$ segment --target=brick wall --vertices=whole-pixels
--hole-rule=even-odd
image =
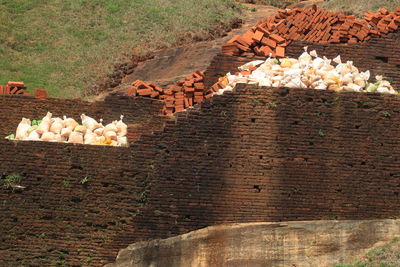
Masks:
[[[2,96],[0,99],[0,139],[10,134],[15,132],[19,123],[23,117],[31,119],[42,119],[48,111],[52,112],[54,117],[61,117],[64,115],[72,117],[80,123],[81,122],[80,115],[83,113],[98,120],[104,118],[104,124],[112,122],[114,120],[119,120],[120,115],[124,115],[124,121],[128,126],[129,133],[128,138],[131,141],[135,141],[143,134],[163,129],[163,122],[169,118],[161,115],[162,104],[161,101],[143,98],[138,98],[133,101],[129,96],[111,96],[104,101],[92,103],[78,100],[58,99],[51,98],[43,100],[31,97],[17,96]]]
[[[2,179],[15,172],[22,176],[21,185],[26,186],[23,192],[13,192],[4,188],[0,188],[0,211],[2,223],[0,230],[0,265],[15,266],[51,266],[57,263],[73,266],[98,266],[114,260],[118,250],[135,241],[166,237],[184,233],[207,226],[221,223],[334,219],[364,219],[398,217],[400,213],[400,143],[397,130],[400,125],[400,101],[398,97],[373,94],[339,93],[326,91],[299,89],[272,89],[241,86],[234,92],[215,97],[188,111],[177,114],[177,121],[166,121],[164,130],[152,135],[144,135],[129,148],[117,148],[34,142],[11,142],[0,139],[0,173]],[[8,124],[1,118],[2,129]]]
[[[295,41],[286,48],[286,56],[298,58],[304,51],[303,47],[308,45],[308,51],[316,50],[319,56],[325,56],[331,59],[341,54],[342,61],[352,60],[355,66],[362,71],[371,70],[371,81],[375,81],[375,75],[382,75],[392,82],[394,88],[400,91],[400,77],[398,73],[400,72],[400,32],[389,34],[387,37],[371,39],[369,42],[350,45],[346,44],[323,44]],[[256,58],[247,58],[233,57],[220,54],[216,56],[210,66],[205,73],[207,77],[206,84],[209,86],[216,82],[218,77],[223,76],[228,72],[236,72],[238,67]]]

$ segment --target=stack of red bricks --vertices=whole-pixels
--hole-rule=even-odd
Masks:
[[[364,14],[364,18],[369,24],[372,27],[371,31],[375,34],[379,36],[383,34],[387,34],[387,33],[395,31],[399,28],[400,24],[400,7],[399,7],[394,11],[390,12],[386,9],[384,8],[380,9],[379,13],[368,12]]]
[[[165,104],[163,110],[164,114],[172,114],[183,110],[194,105],[194,104],[203,102],[205,97],[209,97],[205,93],[205,86],[203,82],[204,78],[204,74],[198,71],[188,76],[183,80],[179,81],[176,85],[169,85],[164,89],[152,82],[145,82],[138,80],[132,83],[132,87],[128,90],[127,94],[130,96],[135,96],[148,97],[162,100]]]
[[[0,95],[32,95],[24,90],[26,90],[26,88],[25,83],[21,82],[10,81],[6,84],[8,85],[0,85]]]
[[[321,43],[347,43],[351,44],[367,41],[373,37],[378,37],[397,30],[400,25],[400,7],[391,12],[384,8],[380,9],[378,13],[369,12],[365,14],[364,20],[356,20],[355,16],[348,16],[341,13],[318,9],[315,5],[311,8],[307,9],[302,9],[296,8],[289,11],[280,9],[275,16],[268,17],[260,21],[243,35],[236,35],[229,41],[222,46],[222,53],[233,56],[242,56],[251,57],[255,55],[260,56],[285,57],[285,47],[293,41],[298,40]]]

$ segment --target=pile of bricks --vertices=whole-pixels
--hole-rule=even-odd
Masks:
[[[27,88],[23,82],[10,81],[5,85],[0,85],[0,95],[18,95],[31,96],[31,94],[25,90],[27,90]],[[47,99],[47,92],[46,90],[38,89],[34,89],[34,97],[40,99]]]
[[[372,38],[381,36],[397,30],[400,25],[400,7],[391,13],[385,8],[380,9],[378,13],[369,12],[364,15],[365,20],[356,20],[355,16],[346,16],[345,14],[319,9],[315,5],[307,9],[302,9],[296,8],[289,11],[280,9],[275,16],[268,17],[260,21],[243,35],[236,35],[229,41],[222,46],[222,53],[227,55],[251,57],[255,56],[262,56],[283,57],[285,56],[285,47],[293,41],[296,40],[321,43],[347,43],[352,44],[367,41]]]
[[[26,87],[24,83],[22,82],[18,82],[10,81],[6,84],[8,85],[0,85],[0,95],[31,95],[30,93],[26,92]]]
[[[205,94],[205,86],[203,82],[204,78],[204,74],[198,71],[188,76],[183,80],[179,81],[176,85],[168,85],[167,88],[162,88],[154,83],[152,82],[145,82],[138,80],[132,83],[132,87],[128,90],[127,94],[130,96],[135,96],[148,97],[162,100],[165,104],[163,110],[164,114],[172,114],[183,110],[194,105],[194,104],[203,102],[205,98],[213,96]]]

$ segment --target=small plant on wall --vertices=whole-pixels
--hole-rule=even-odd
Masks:
[[[80,181],[80,182],[82,185],[86,185],[88,182],[89,181],[88,176],[83,177]]]
[[[9,189],[10,189],[14,192],[16,190],[22,190],[26,188],[22,186],[21,187],[20,183],[22,179],[21,175],[16,173],[14,173],[9,175],[8,175],[5,177],[6,178],[1,180],[1,184],[4,188]]]

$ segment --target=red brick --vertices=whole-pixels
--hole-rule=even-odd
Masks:
[[[252,38],[253,38],[254,41],[259,42],[260,42],[264,35],[264,33],[260,31],[257,30],[254,34]]]
[[[270,34],[272,35],[268,36],[279,43],[283,42],[286,40],[280,36],[276,34]]]
[[[194,83],[194,88],[197,90],[204,90],[205,88],[205,87],[204,83]]]
[[[264,45],[266,45],[272,48],[272,49],[276,47],[276,45],[277,45],[275,40],[270,39],[266,37],[264,37],[263,39],[262,37],[261,43]]]
[[[38,88],[34,89],[34,97],[37,98],[42,99],[46,99],[47,97],[47,92],[46,90],[36,89]]]
[[[277,48],[276,46],[276,56],[279,57],[284,57],[285,55],[285,48],[283,47],[278,46]]]

